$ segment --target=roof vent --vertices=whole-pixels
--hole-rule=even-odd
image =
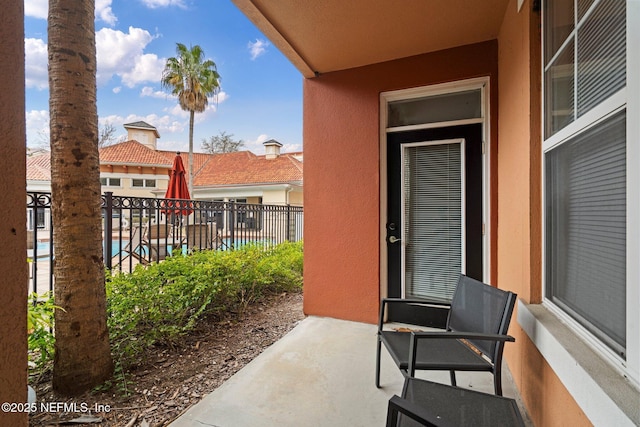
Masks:
[[[128,123],[123,125],[128,132],[127,139],[130,140],[135,140],[153,150],[157,150],[157,139],[160,138],[157,128],[143,121],[137,121],[139,122]]]
[[[277,141],[273,139],[272,139],[262,143],[265,147],[265,156],[267,160],[278,158],[280,155],[280,150],[283,145]]]

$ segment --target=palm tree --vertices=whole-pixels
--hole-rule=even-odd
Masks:
[[[203,112],[208,104],[208,98],[217,94],[220,87],[219,82],[220,78],[213,60],[204,60],[204,52],[199,45],[192,46],[189,50],[184,44],[177,43],[176,52],[178,56],[168,58],[162,75],[161,85],[165,88],[170,90],[172,94],[177,96],[181,109],[190,113],[189,129],[188,184],[190,194],[193,194],[193,136],[194,116],[195,112]]]
[[[49,0],[48,29],[52,203],[54,238],[55,303],[63,309],[55,311],[55,352],[53,376],[53,388],[64,394],[72,395],[86,391],[110,378],[113,370],[107,325],[105,279],[102,245],[100,172],[98,150],[98,120],[96,100],[96,52],[94,18],[95,0]]]

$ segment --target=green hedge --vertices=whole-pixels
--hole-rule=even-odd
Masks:
[[[157,343],[170,344],[194,328],[197,321],[203,314],[230,312],[241,314],[247,305],[269,294],[300,290],[302,286],[303,258],[302,243],[284,243],[268,249],[257,245],[247,245],[233,251],[200,251],[187,256],[170,257],[162,262],[144,267],[139,266],[131,273],[121,273],[106,276],[108,322],[112,351],[117,363],[128,366],[140,357],[146,349]]]
[[[287,242],[268,248],[256,245],[246,245],[232,251],[200,251],[187,256],[170,257],[160,263],[155,263],[145,267],[138,265],[132,273],[107,273],[106,280],[108,324],[113,357],[120,369],[130,366],[143,357],[146,350],[156,344],[172,344],[195,327],[197,320],[206,314],[241,314],[247,305],[271,294],[302,290],[303,250],[302,242],[294,243]],[[54,337],[51,331],[54,309],[53,298],[47,295],[40,303],[34,305],[32,295],[29,302],[29,355],[32,368],[39,372],[48,369],[53,356]]]

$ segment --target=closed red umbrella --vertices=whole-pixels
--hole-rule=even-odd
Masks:
[[[190,197],[187,181],[185,175],[185,170],[182,159],[179,152],[178,152],[174,160],[168,187],[165,196],[166,199],[184,199],[180,201],[167,201],[165,205],[168,208],[162,210],[168,214],[175,214],[188,215],[192,213],[191,204],[189,201]]]

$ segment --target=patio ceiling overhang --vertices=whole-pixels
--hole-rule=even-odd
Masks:
[[[403,0],[399,2],[391,0],[307,0],[285,1],[263,0],[232,0],[236,5],[298,69],[306,77],[313,77],[318,74],[348,69],[485,41],[496,39],[509,0]]]

